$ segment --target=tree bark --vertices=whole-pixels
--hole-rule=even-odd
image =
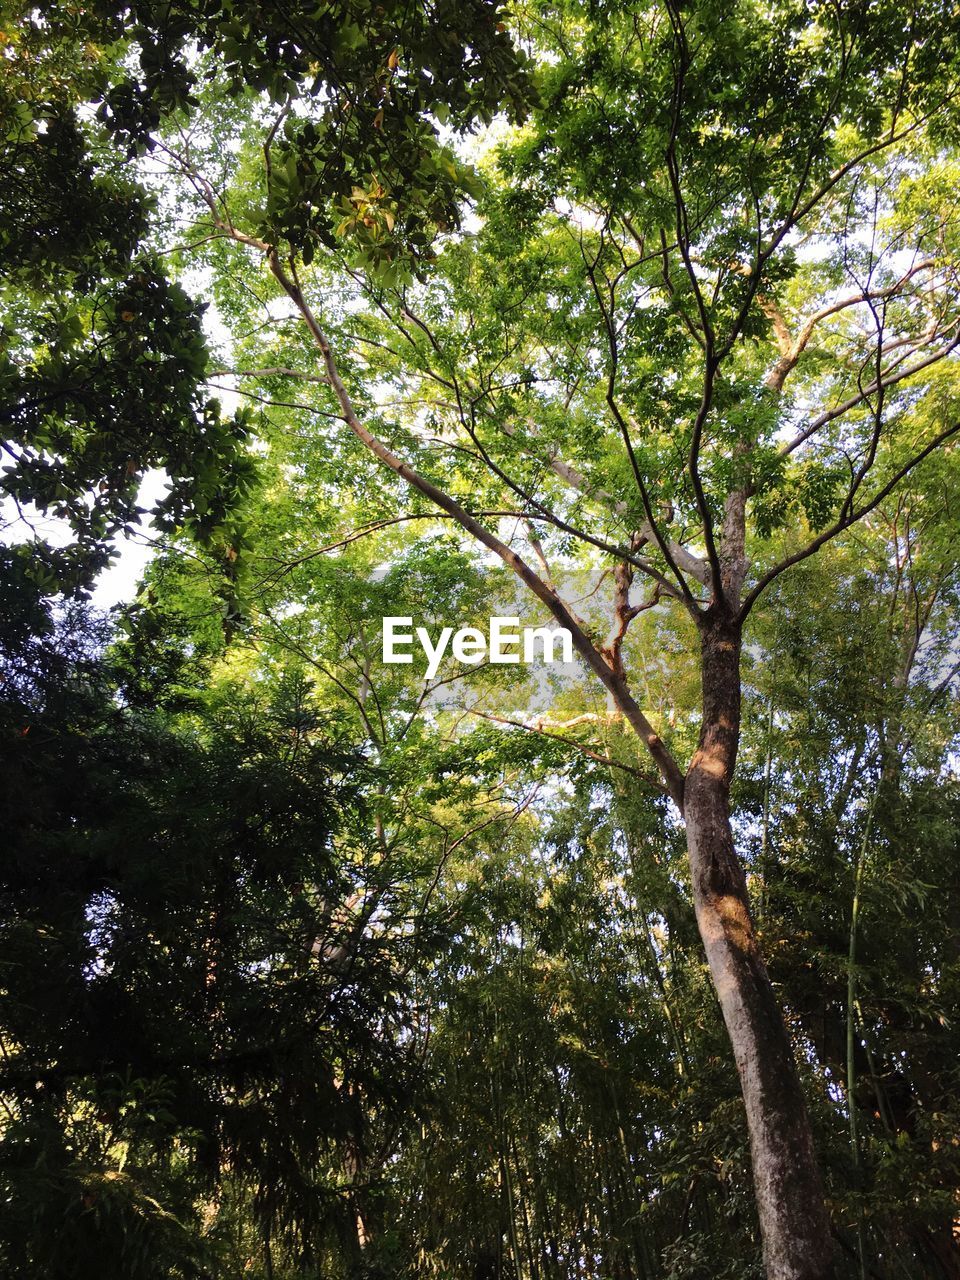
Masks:
[[[734,846],[729,799],[740,733],[740,626],[723,606],[714,605],[703,617],[701,628],[703,716],[699,745],[685,780],[684,811],[696,919],[734,1054],[746,1110],[754,1181],[767,1280],[826,1280],[834,1275],[832,1241],[807,1111],[788,1033],[761,955],[750,910],[745,875]]]
[[[732,491],[726,501],[712,605],[704,612],[696,611],[701,634],[703,713],[700,743],[686,777],[630,693],[625,677],[588,637],[554,589],[504,543],[452,497],[406,463],[363,425],[357,415],[328,341],[296,282],[287,274],[275,249],[263,245],[272,272],[300,312],[322,354],[327,377],[341,405],[346,425],[379,460],[444,511],[504,562],[570,632],[576,649],[601,680],[618,709],[644,743],[663,777],[666,791],[684,813],[696,917],[737,1064],[746,1111],[767,1280],[833,1280],[831,1231],[814,1153],[810,1125],[787,1031],[759,949],[749,907],[744,873],[736,853],[730,821],[729,796],[740,734],[740,598],[746,572],[745,536],[747,488]]]

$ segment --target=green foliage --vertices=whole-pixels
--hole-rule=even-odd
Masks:
[[[634,573],[623,672],[677,760],[693,758],[703,722],[696,628],[677,605],[679,552],[694,609],[718,594],[705,550],[742,499],[748,587],[837,534],[750,614],[740,772],[731,800],[763,943],[797,1051],[844,1257],[886,1279],[953,1275],[957,1167],[957,949],[956,456],[952,445],[913,465],[957,416],[956,16],[949,7],[709,0],[637,8],[576,0],[504,10],[494,3],[213,3],[6,5],[3,26],[0,385],[8,504],[64,522],[66,546],[38,539],[2,551],[1,819],[9,850],[0,884],[2,1084],[0,1269],[11,1276],[442,1277],[446,1280],[564,1280],[576,1276],[756,1280],[761,1264],[738,1087],[697,935],[680,823],[623,724],[584,681],[532,684],[501,667],[439,677],[380,661],[380,618],[409,613],[430,627],[498,612],[502,588],[453,522],[405,484],[414,467],[555,582],[592,580],[575,604],[613,655],[589,602],[600,574]],[[151,514],[164,546],[114,627],[44,598],[86,591],[120,534],[138,525],[142,477],[163,470],[168,489]],[[360,421],[403,465],[381,469],[355,433],[332,364]],[[250,407],[225,415],[207,392],[209,378]]]
[[[290,677],[269,706],[249,696],[210,702],[178,730],[155,715],[120,706],[95,632],[76,611],[25,651],[18,625],[5,646],[2,813],[8,845],[2,884],[4,1095],[8,1102],[0,1155],[8,1213],[0,1251],[4,1274],[153,1276],[206,1274],[229,1245],[229,1226],[218,1219],[216,1203],[226,1187],[243,1188],[258,1228],[306,1259],[338,1235],[350,1204],[338,1187],[344,1153],[364,1150],[371,1110],[408,1105],[412,1085],[404,1042],[406,942],[364,932],[366,913],[378,909],[385,924],[403,874],[396,861],[385,866],[370,835],[363,761],[317,732],[300,710],[303,682]]]
[[[246,452],[247,414],[225,417],[202,388],[209,355],[201,324],[204,307],[192,301],[145,246],[154,199],[122,170],[95,131],[80,123],[76,101],[85,87],[82,64],[66,69],[60,60],[77,46],[40,46],[51,30],[28,23],[5,44],[10,75],[0,93],[0,169],[5,175],[4,217],[0,229],[0,388],[5,459],[0,485],[7,511],[15,510],[30,528],[38,517],[55,516],[65,527],[60,543],[36,534],[20,551],[25,564],[45,591],[82,592],[110,559],[112,538],[139,524],[138,491],[147,471],[164,467],[170,479],[169,491],[152,512],[162,527],[188,525],[205,541],[221,530],[254,480],[254,465]]]
[[[277,138],[269,162],[258,231],[272,243],[289,237],[310,263],[318,246],[332,247],[343,237],[362,263],[390,278],[398,258],[414,261],[428,253],[432,235],[459,222],[459,198],[475,186],[469,170],[438,139],[438,123],[461,132],[490,121],[505,106],[515,118],[525,110],[531,94],[524,60],[512,43],[498,6],[478,0],[445,0],[440,5],[412,6],[393,0],[375,6],[346,0],[334,3],[234,5],[139,4],[131,14],[124,5],[48,6],[42,26],[25,13],[28,38],[95,43],[105,54],[85,88],[99,121],[131,157],[155,149],[155,132],[171,117],[186,119],[202,106],[209,82],[236,98],[258,95],[283,110],[270,135]]]
[[[0,487],[19,507],[54,514],[66,523],[74,540],[63,556],[52,550],[36,566],[45,589],[79,589],[106,561],[113,536],[138,524],[137,494],[145,471],[165,466],[171,483],[152,513],[161,528],[187,524],[203,541],[221,530],[254,478],[253,461],[242,451],[248,427],[245,413],[224,420],[218,405],[197,390],[208,360],[198,307],[149,260],[138,263],[132,276],[89,295],[80,305],[38,314],[31,322],[21,310],[19,335],[0,357],[0,388],[8,406],[4,414],[9,458]]]

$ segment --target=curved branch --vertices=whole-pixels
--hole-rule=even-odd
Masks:
[[[814,434],[832,421],[867,401],[869,397],[902,381],[944,359],[960,346],[960,331],[957,336],[932,354],[896,373],[874,382],[832,409],[824,412],[798,434],[780,450],[780,456],[787,457]]]
[[[786,558],[767,572],[750,591],[739,612],[738,618],[742,623],[764,590],[787,569],[811,556],[829,541],[856,523],[880,504],[909,473],[947,440],[960,434],[960,421],[938,433],[928,445],[895,473],[891,479],[863,505],[856,509],[851,508],[831,526],[799,551]]]
[[[670,795],[682,812],[685,777],[676,761],[632,696],[624,678],[613,671],[562,600],[524,560],[474,517],[452,497],[414,469],[364,426],[355,413],[350,395],[340,375],[331,346],[296,282],[285,270],[274,248],[266,255],[271,271],[300,312],[322,356],[327,374],[342,409],[345,422],[357,437],[382,463],[450,515],[469,533],[507,565],[570,633],[574,646],[608,690],[627,720],[646,746],[663,777]]]

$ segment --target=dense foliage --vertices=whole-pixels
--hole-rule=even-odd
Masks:
[[[812,1129],[840,1276],[952,1280],[960,1274],[960,915],[958,413],[957,17],[948,4],[563,3],[502,8],[495,2],[19,4],[0,4],[0,373],[5,541],[0,562],[0,1276],[526,1280],[777,1280],[775,1231],[757,1179],[759,1136],[704,907],[694,808],[711,758],[728,827],[761,987],[770,978],[797,1070],[800,1125]],[[432,629],[506,612],[571,623],[582,668],[555,678],[510,667],[386,666],[379,619],[408,613]],[[127,533],[158,544],[133,600],[105,615],[87,599]]]

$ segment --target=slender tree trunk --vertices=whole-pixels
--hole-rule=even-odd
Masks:
[[[721,607],[705,614],[701,630],[703,694],[703,718],[700,742],[686,778],[684,812],[696,917],[738,1069],[747,1116],[755,1190],[768,1280],[826,1280],[834,1275],[830,1226],[815,1158],[810,1125],[789,1038],[758,944],[748,900],[744,871],[736,853],[730,821],[729,796],[740,732],[740,628]]]
[[[449,494],[416,471],[363,425],[356,413],[328,341],[295,280],[286,271],[275,248],[256,242],[266,253],[270,269],[302,315],[322,355],[327,376],[351,431],[380,461],[445,512],[505,563],[572,635],[574,646],[603,684],[625,718],[645,744],[664,781],[666,791],[684,812],[696,915],[737,1064],[747,1114],[755,1186],[768,1280],[825,1280],[833,1276],[830,1228],[813,1150],[811,1130],[786,1028],[757,944],[744,875],[735,850],[728,804],[740,731],[740,624],[735,622],[746,572],[745,535],[747,487],[731,492],[726,499],[713,606],[698,615],[702,641],[703,720],[699,746],[686,777],[634,699],[621,672],[592,641],[550,584]]]

